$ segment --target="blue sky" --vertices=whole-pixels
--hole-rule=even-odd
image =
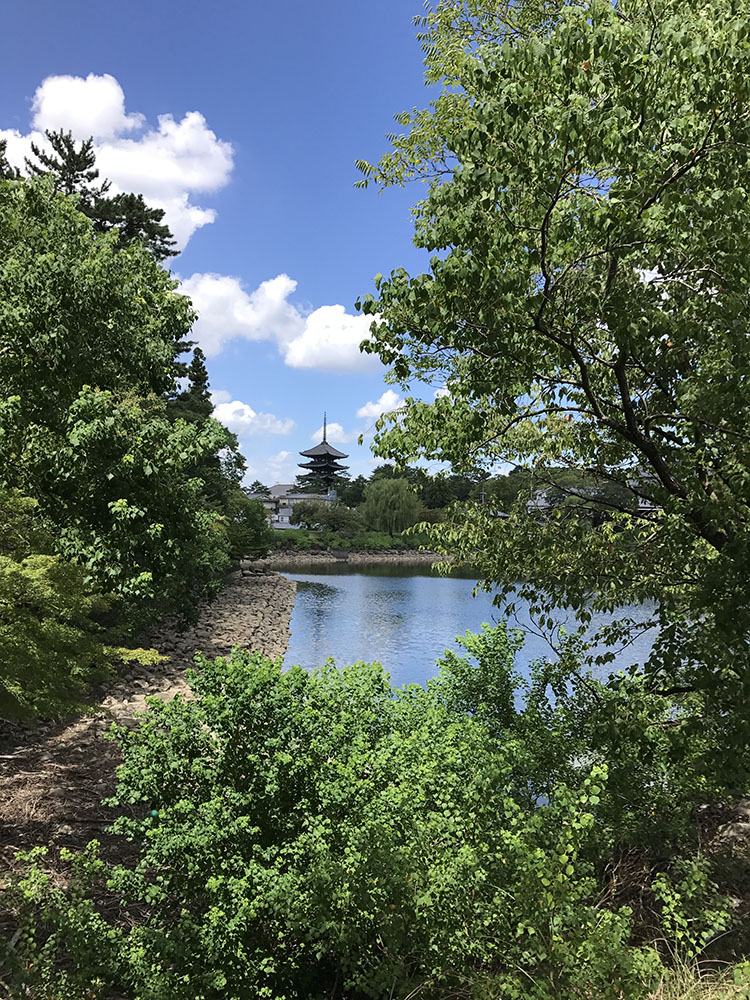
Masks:
[[[8,139],[9,157],[20,162],[33,135],[47,128],[68,128],[81,138],[94,135],[101,173],[113,179],[115,189],[139,191],[164,210],[183,251],[170,265],[201,312],[194,336],[206,350],[217,415],[238,433],[253,477],[272,483],[293,478],[298,452],[309,447],[327,409],[332,439],[351,455],[351,473],[369,472],[375,460],[355,440],[383,408],[399,403],[397,393],[384,384],[382,366],[355,350],[368,324],[354,312],[354,300],[372,289],[373,276],[401,265],[414,272],[425,268],[425,256],[411,245],[410,204],[422,193],[418,187],[384,192],[355,190],[355,158],[376,159],[387,147],[385,133],[395,130],[394,113],[429,101],[412,17],[422,12],[421,0],[289,2],[282,5],[162,0],[114,5],[38,0],[5,11],[6,41],[0,73],[0,136]]]

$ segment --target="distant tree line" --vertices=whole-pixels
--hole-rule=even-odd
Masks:
[[[353,479],[345,475],[338,476],[333,485],[337,495],[334,503],[319,498],[327,493],[327,486],[322,482],[298,480],[296,488],[311,495],[310,500],[297,501],[291,516],[291,523],[308,529],[332,532],[344,538],[353,538],[368,531],[395,536],[420,522],[433,524],[442,522],[455,504],[483,504],[493,514],[508,514],[516,503],[563,515],[568,511],[595,524],[607,519],[608,512],[633,503],[632,493],[605,479],[576,470],[557,466],[542,470],[519,468],[497,475],[477,471],[471,475],[452,472],[433,475],[419,466],[399,468],[391,463],[383,463],[374,469],[369,478],[360,475]],[[270,489],[257,479],[246,491],[251,495],[270,495]]]

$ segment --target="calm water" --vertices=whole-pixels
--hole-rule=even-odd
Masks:
[[[298,583],[291,625],[291,640],[284,662],[309,667],[320,665],[330,656],[341,666],[358,660],[379,661],[390,673],[394,684],[422,683],[435,674],[435,661],[446,648],[456,648],[455,635],[479,630],[482,622],[496,623],[500,617],[499,609],[492,606],[491,595],[482,591],[473,597],[475,578],[438,577],[424,567],[410,569],[403,566],[354,567],[344,566],[317,568],[315,573],[284,572],[285,576]],[[528,631],[523,650],[517,655],[516,667],[521,670],[536,658],[553,654],[544,638]],[[643,661],[651,646],[651,638],[646,633],[617,658],[614,669]],[[532,628],[528,616],[520,612],[509,622],[513,627]],[[632,616],[644,622],[648,616],[647,609],[628,609]],[[591,627],[603,624],[617,616],[598,616]],[[560,615],[557,622],[574,627],[573,618]]]

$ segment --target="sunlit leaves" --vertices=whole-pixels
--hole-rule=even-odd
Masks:
[[[400,414],[382,418],[375,448],[383,458],[445,460],[462,470],[513,466],[533,470],[536,492],[555,484],[555,469],[581,470],[588,485],[540,518],[533,491],[521,497],[507,521],[478,504],[432,530],[435,543],[475,565],[492,584],[518,583],[542,607],[607,608],[645,598],[655,600],[662,633],[650,665],[656,687],[700,686],[728,707],[750,697],[747,641],[750,607],[743,578],[750,556],[750,476],[747,317],[750,313],[750,228],[747,224],[747,151],[750,146],[750,23],[745,9],[730,1],[707,5],[632,2],[619,6],[598,0],[587,4],[513,5],[522,25],[502,5],[447,2],[432,8],[424,24],[430,73],[472,97],[462,122],[441,131],[437,115],[429,118],[433,153],[420,153],[419,128],[409,119],[415,140],[398,140],[394,157],[425,156],[422,169],[431,168],[440,137],[446,173],[434,172],[429,194],[420,204],[414,242],[435,252],[428,273],[412,277],[399,269],[377,282],[377,297],[362,302],[365,311],[379,318],[371,348],[390,366],[393,381],[448,385],[450,396],[428,404],[411,399]],[[382,184],[408,175],[408,168],[384,159]],[[599,502],[602,515],[593,526],[590,507]]]

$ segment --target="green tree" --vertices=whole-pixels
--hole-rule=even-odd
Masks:
[[[31,142],[32,158],[26,158],[26,167],[31,176],[50,175],[53,179],[54,190],[68,196],[77,195],[79,209],[92,220],[98,232],[117,231],[120,248],[127,248],[136,240],[144,245],[158,262],[175,255],[175,242],[169,229],[163,222],[164,210],[147,206],[141,194],[125,193],[107,196],[111,183],[106,180],[94,185],[99,176],[92,137],[76,144],[71,132],[45,130],[45,136],[52,149],[51,153]]]
[[[26,158],[25,163],[30,176],[43,176],[50,175],[53,179],[54,190],[67,196],[78,195],[80,210],[89,216],[94,212],[96,204],[103,198],[110,186],[108,180],[94,185],[99,176],[99,171],[94,164],[96,159],[92,137],[77,145],[70,132],[45,130],[45,136],[53,151],[49,152],[32,142],[31,147],[33,158]]]
[[[421,505],[416,493],[406,480],[401,478],[385,478],[371,481],[367,486],[364,493],[364,502],[359,509],[361,516],[369,529],[396,534],[415,524],[421,511]]]
[[[378,295],[362,301],[365,312],[382,316],[371,345],[403,385],[415,378],[446,385],[451,393],[429,404],[411,400],[397,418],[382,417],[376,452],[403,462],[421,457],[450,462],[458,472],[505,462],[531,468],[540,480],[561,465],[612,483],[629,502],[600,501],[609,516],[592,532],[589,517],[567,517],[564,532],[537,521],[521,501],[504,521],[477,504],[434,532],[434,539],[473,562],[490,583],[523,580],[519,592],[543,612],[558,604],[573,607],[585,621],[590,611],[650,598],[661,630],[647,667],[649,686],[667,695],[699,690],[709,716],[745,745],[747,714],[733,710],[750,699],[750,608],[745,578],[750,555],[750,457],[747,422],[750,349],[745,320],[750,304],[750,235],[744,207],[750,59],[750,20],[743,6],[729,1],[709,5],[632,2],[562,4],[548,23],[513,33],[500,24],[497,37],[457,35],[444,73],[462,111],[447,124],[429,114],[432,148],[409,147],[414,164],[445,163],[417,211],[416,245],[436,252],[428,273],[412,278],[401,269],[377,281]],[[384,180],[408,176],[401,151],[381,164]],[[461,4],[438,4],[438,13],[462,15]],[[610,640],[627,630],[627,622],[604,636]]]
[[[240,451],[237,436],[221,425],[223,437],[222,447],[206,453],[190,470],[192,476],[200,478],[203,482],[203,494],[207,502],[220,512],[226,513],[230,497],[238,489],[246,468],[246,461]],[[184,420],[205,432],[211,425],[216,429],[216,422],[211,419],[214,408],[210,393],[210,385],[204,354],[200,347],[194,347],[189,365],[178,363],[178,369],[187,379],[187,386],[167,403],[167,407],[172,420]],[[233,507],[237,507],[237,497],[232,500]]]
[[[294,488],[295,492],[307,494],[314,494],[322,496],[327,496],[329,489],[329,483],[321,477],[317,475],[310,475],[302,474],[296,477]],[[347,473],[336,474],[330,482],[330,488],[338,493],[341,490],[346,490],[350,481]]]
[[[0,485],[34,498],[53,529],[57,551],[80,566],[92,588],[126,597],[133,607],[174,603],[189,607],[207,587],[215,586],[227,559],[227,538],[194,470],[220,455],[230,436],[224,427],[210,419],[201,424],[169,418],[166,399],[174,392],[180,354],[194,317],[188,300],[176,293],[176,283],[139,244],[118,251],[115,237],[97,235],[69,198],[52,195],[50,180],[0,183]]]
[[[187,386],[170,401],[169,409],[174,417],[184,419],[193,423],[201,423],[211,416],[214,408],[210,396],[210,387],[208,374],[205,362],[205,355],[200,347],[194,347],[191,360],[185,369],[185,376],[188,381]]]
[[[117,231],[120,245],[125,248],[135,241],[143,242],[156,260],[162,261],[179,253],[174,248],[176,243],[168,227],[163,221],[165,214],[164,210],[148,206],[145,202],[141,194],[123,193],[106,198],[101,198],[96,201],[91,216],[98,231],[107,232],[113,229]]]
[[[337,489],[337,494],[340,501],[349,507],[355,507],[363,501],[367,480],[363,475],[359,475],[355,479],[338,484]]]
[[[257,479],[246,489],[251,494],[256,494],[270,497],[270,488]]]
[[[7,147],[7,139],[0,139],[0,180],[11,180],[20,178],[20,171],[9,163],[6,153]]]
[[[728,916],[694,843],[686,842],[696,761],[713,735],[684,737],[658,699],[645,699],[619,735],[600,724],[617,692],[595,682],[568,684],[577,653],[569,643],[560,661],[537,664],[527,685],[512,668],[523,637],[502,625],[465,636],[440,662],[440,675],[427,684],[394,689],[379,665],[326,666],[312,672],[237,650],[227,659],[205,662],[191,681],[194,699],[155,700],[138,729],[119,732],[123,756],[117,795],[121,808],[114,829],[131,846],[126,865],[109,866],[97,858],[96,844],[73,860],[70,895],[37,866],[4,893],[15,910],[9,933],[19,928],[0,974],[16,971],[19,998],[47,979],[73,994],[94,982],[114,994],[153,1000],[284,998],[405,997],[416,991],[427,1000],[500,998],[646,1000],[662,973],[656,949],[693,954],[728,926]],[[627,864],[638,870],[638,880],[620,878]]]
[[[115,659],[123,655],[141,662],[154,662],[158,654],[114,647],[100,620],[110,604],[100,593],[92,592],[80,567],[55,553],[51,535],[40,513],[37,502],[14,491],[0,490],[0,706],[0,718],[51,716],[79,705],[88,689],[88,682],[104,676]]]
[[[230,490],[223,506],[223,518],[230,546],[230,557],[235,563],[244,558],[260,558],[267,553],[273,538],[262,501],[250,499],[242,489],[236,487]]]
[[[323,529],[335,532],[347,537],[355,534],[362,529],[363,525],[362,519],[357,511],[351,509],[343,503],[311,500],[295,502],[290,519],[290,523],[314,529]]]

